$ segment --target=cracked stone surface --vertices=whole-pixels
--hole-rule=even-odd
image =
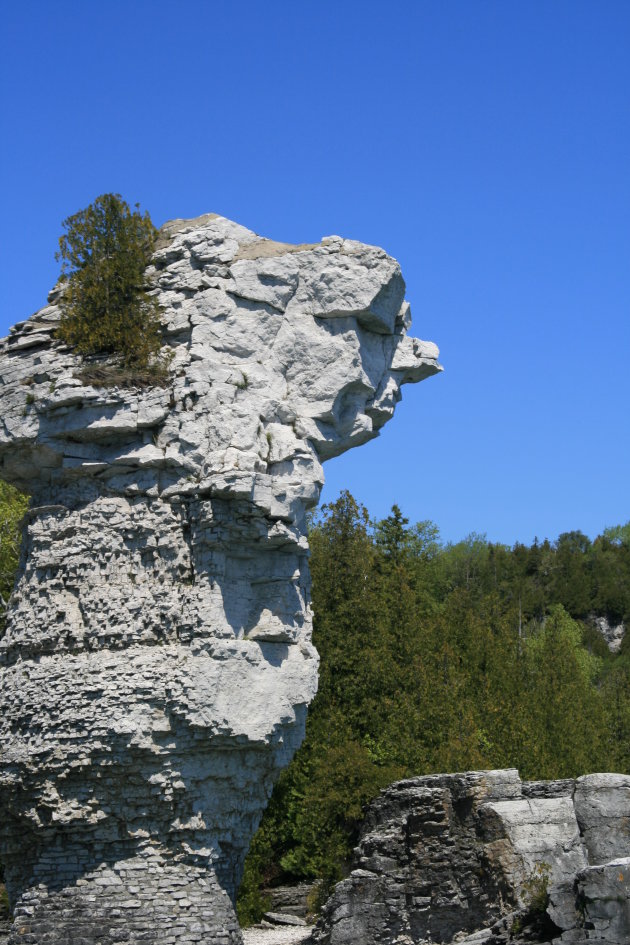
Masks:
[[[317,504],[323,482],[322,462],[372,438],[392,415],[403,385],[439,372],[436,346],[406,336],[410,315],[399,265],[382,250],[336,237],[300,247],[267,240],[224,218],[212,215],[164,225],[148,275],[157,289],[171,359],[169,384],[163,388],[92,387],[81,383],[79,358],[53,338],[59,315],[57,289],[46,306],[0,341],[0,476],[32,494],[18,579],[0,649],[0,804],[0,852],[16,917],[10,942],[63,945],[241,943],[232,905],[246,852],[279,771],[288,763],[303,737],[306,710],[316,691],[318,658],[312,645],[305,514]]]
[[[462,945],[499,945],[552,942],[556,945],[621,945],[630,941],[630,775],[592,774],[573,780],[522,783],[515,769],[419,777],[398,782],[385,789],[368,809],[350,876],[337,885],[313,933],[313,945],[423,945],[434,942]],[[541,878],[540,867],[548,871],[548,901],[546,912],[532,916],[529,907],[532,879]]]

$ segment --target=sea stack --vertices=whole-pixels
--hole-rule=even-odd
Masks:
[[[166,387],[98,386],[86,382],[80,357],[55,338],[60,290],[53,290],[47,306],[19,325],[0,344],[0,476],[30,494],[21,565],[0,650],[1,675],[0,752],[0,855],[15,916],[10,942],[55,945],[240,943],[233,905],[245,855],[280,770],[287,765],[303,738],[306,710],[317,689],[317,654],[311,642],[306,514],[318,501],[323,482],[322,462],[374,437],[393,413],[403,383],[420,381],[440,370],[435,345],[405,336],[411,317],[399,265],[383,250],[333,236],[318,244],[290,245],[267,240],[221,216],[211,215],[164,225],[148,276],[159,297],[166,345],[173,352]]]

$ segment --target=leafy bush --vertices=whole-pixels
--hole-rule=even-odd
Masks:
[[[247,928],[259,922],[265,912],[271,908],[271,898],[261,891],[262,876],[260,871],[252,868],[250,859],[250,866],[244,876],[239,892],[239,897],[237,903],[237,915],[241,928]]]
[[[157,234],[148,214],[141,214],[137,204],[134,211],[118,194],[103,194],[85,209],[67,218],[63,223],[66,232],[60,238],[57,259],[62,261],[61,281],[65,285],[59,301],[63,316],[56,336],[83,355],[110,355],[123,367],[146,371],[161,348],[159,308],[156,298],[147,291],[144,274],[153,253]]]
[[[551,872],[551,868],[549,864],[545,862],[540,862],[535,864],[533,869],[523,885],[523,897],[530,913],[545,913],[549,901],[549,887]]]

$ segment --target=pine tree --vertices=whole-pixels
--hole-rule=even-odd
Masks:
[[[83,355],[108,355],[127,367],[146,369],[161,347],[159,308],[156,298],[147,291],[144,274],[153,253],[157,232],[147,213],[141,215],[138,204],[133,212],[119,194],[103,194],[85,209],[67,218],[63,223],[66,232],[60,238],[57,259],[62,261],[61,281],[65,284],[60,300],[62,315],[57,335],[60,339]]]

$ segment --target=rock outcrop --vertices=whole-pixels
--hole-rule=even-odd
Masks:
[[[0,345],[0,476],[32,494],[19,577],[1,642],[0,785],[0,855],[16,916],[11,941],[49,945],[238,943],[241,939],[231,905],[247,849],[279,770],[287,764],[303,737],[306,709],[317,688],[317,655],[312,645],[305,513],[317,503],[323,481],[321,462],[373,437],[393,413],[402,384],[421,380],[439,370],[436,346],[405,337],[410,317],[399,265],[382,250],[336,237],[302,246],[275,243],[217,215],[166,224],[150,272],[162,308],[166,342],[173,354],[166,388],[94,387],[80,379],[81,360],[55,340],[58,292],[51,293],[49,305],[15,328]]]
[[[588,622],[601,633],[609,649],[613,653],[619,653],[621,649],[626,632],[626,628],[623,622],[616,623],[611,623],[606,616],[599,616],[592,614],[588,617]]]
[[[417,945],[421,942],[500,945],[522,941],[577,945],[594,942],[619,945],[630,942],[630,776],[599,773],[567,781],[522,783],[515,769],[413,778],[390,785],[368,808],[350,877],[338,884],[324,909],[313,937],[314,945]]]
[[[263,895],[269,899],[269,907],[271,911],[294,915],[306,920],[313,909],[313,903],[316,897],[318,889],[317,883],[313,882],[309,883],[303,882],[293,886],[279,886],[263,890]]]

